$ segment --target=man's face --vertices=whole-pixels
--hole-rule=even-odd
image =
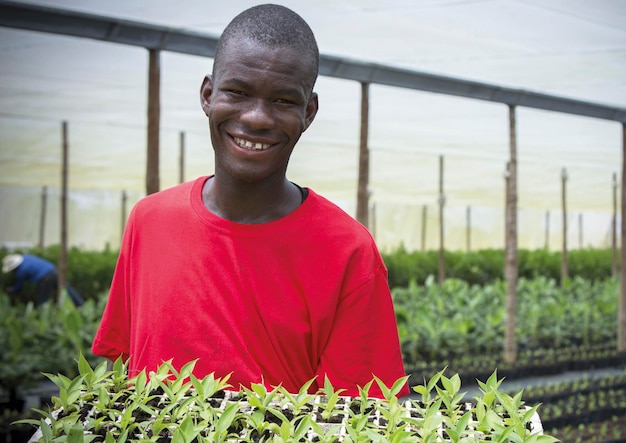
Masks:
[[[272,48],[249,40],[230,42],[223,51],[220,66],[215,66],[213,78],[207,77],[202,86],[201,93],[202,107],[209,118],[211,137],[216,159],[216,174],[223,172],[236,180],[255,182],[269,178],[279,178],[284,177],[290,156],[301,135],[313,121],[318,108],[317,95],[311,92],[310,74],[298,51],[284,47]]]

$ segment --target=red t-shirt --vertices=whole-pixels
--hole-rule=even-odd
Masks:
[[[93,344],[93,353],[114,360],[121,355],[129,359],[131,373],[145,369],[150,372],[163,362],[172,359],[176,368],[196,358],[195,375],[202,377],[212,372],[219,378],[232,373],[229,381],[234,389],[263,381],[268,387],[280,385],[295,393],[308,381],[318,376],[310,391],[316,391],[327,375],[335,388],[345,388],[344,395],[357,395],[357,385],[364,386],[375,375],[389,385],[405,375],[385,266],[369,232],[337,206],[310,190],[303,204],[287,216],[266,224],[241,224],[222,219],[207,210],[202,202],[201,191],[207,176],[146,197],[133,208],[129,218],[103,318]],[[374,382],[370,395],[381,397],[380,391]],[[409,394],[407,385],[399,395]]]

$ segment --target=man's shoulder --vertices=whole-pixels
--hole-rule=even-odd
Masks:
[[[311,197],[312,201],[317,207],[316,209],[319,210],[324,211],[324,213],[329,213],[337,217],[350,223],[358,224],[362,226],[353,216],[349,214],[346,208],[347,205],[342,205],[341,202],[335,202],[324,196],[315,192],[313,189],[308,188],[309,193],[309,197]]]
[[[155,221],[162,223],[168,220],[174,221],[178,218],[192,212],[192,197],[195,184],[203,179],[197,179],[170,187],[149,195],[142,198],[134,204],[130,213],[129,218],[130,224],[139,223],[143,225],[153,225]]]
[[[201,177],[194,180],[175,185],[144,197],[135,204],[134,211],[151,211],[161,209],[167,210],[169,208],[170,210],[182,205],[188,205],[192,194],[192,190],[199,180],[200,182],[206,178]]]
[[[355,236],[367,242],[373,239],[368,229],[351,215],[338,203],[336,203],[321,195],[309,189],[309,194],[312,199],[313,206],[313,212],[316,220],[324,225],[326,230],[336,231],[348,235]]]

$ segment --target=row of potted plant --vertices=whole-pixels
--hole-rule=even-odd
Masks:
[[[444,251],[445,277],[463,280],[471,284],[485,285],[504,278],[505,251],[501,249],[484,249],[471,251]],[[383,251],[383,258],[389,270],[389,279],[391,287],[406,287],[411,280],[421,285],[432,275],[438,275],[439,265],[439,250],[409,251],[402,247],[389,251]],[[603,280],[612,276],[613,260],[613,252],[611,248],[599,249],[584,248],[568,251],[568,273],[570,277],[580,277],[590,280]],[[552,251],[545,249],[519,249],[518,254],[518,274],[520,278],[533,279],[540,276],[559,281],[561,277],[562,255],[560,250]]]
[[[549,430],[550,435],[557,437],[562,443],[610,443],[623,442],[626,438],[626,370],[616,373],[610,373],[600,376],[593,376],[587,375],[577,379],[556,382],[526,387],[524,391],[524,399],[531,404],[540,403],[541,416],[544,427]]]
[[[509,379],[524,371],[549,373],[619,364],[624,358],[615,352],[615,334],[611,327],[616,322],[617,282],[613,280],[593,283],[574,279],[569,288],[561,289],[551,281],[538,279],[531,281],[520,280],[519,312],[528,314],[529,305],[539,305],[538,319],[528,320],[529,315],[521,315],[518,322],[519,350],[517,362],[512,366],[502,363],[503,311],[504,289],[501,284],[478,287],[451,279],[440,286],[431,281],[424,287],[411,286],[403,290],[394,290],[394,301],[398,317],[399,333],[403,348],[405,365],[409,373],[428,376],[446,366],[469,381],[486,376],[497,366]],[[63,305],[49,304],[39,307],[12,305],[7,295],[0,291],[0,348],[6,351],[0,353],[0,387],[26,386],[41,379],[41,372],[73,371],[75,357],[80,352],[96,362],[89,349],[106,299],[106,292],[77,309],[68,302]],[[552,325],[549,347],[542,342],[531,346],[528,338],[536,326],[528,327],[529,321],[543,325],[549,321]],[[584,328],[577,338],[571,337],[580,325],[583,311],[587,317],[597,317],[598,325],[593,325],[593,331],[602,330],[585,336]],[[557,307],[564,315],[549,316]],[[569,336],[555,334],[556,328]]]
[[[626,416],[626,389],[612,389],[606,391],[604,390],[592,391],[585,394],[579,394],[563,398],[546,404],[542,406],[542,419],[546,427],[551,428],[558,428],[573,424],[587,423],[606,420],[614,416]]]
[[[544,348],[534,349],[526,349],[519,352],[516,361],[512,363],[505,362],[502,353],[486,353],[466,355],[442,360],[416,362],[405,366],[407,373],[417,380],[429,377],[443,367],[447,367],[447,374],[458,373],[465,384],[471,383],[476,379],[481,379],[487,376],[497,367],[501,375],[510,380],[533,376],[558,374],[570,371],[580,371],[611,367],[626,366],[626,356],[617,351],[615,339],[601,344],[590,346],[570,346],[548,349]]]
[[[585,395],[593,392],[623,390],[626,389],[626,369],[618,373],[610,373],[600,376],[590,376],[587,372],[579,379],[565,381],[561,381],[527,387],[524,392],[525,399],[528,401],[535,401],[547,404],[562,400],[574,396]]]
[[[623,401],[626,388],[626,371],[616,374],[609,374],[599,377],[591,377],[587,376],[577,380],[566,381],[524,388],[524,397],[529,403],[540,402],[543,422],[550,434],[556,437],[563,443],[612,443],[623,442],[626,438],[626,406]]]
[[[79,375],[73,379],[62,375],[49,375],[59,389],[59,395],[54,397],[52,411],[40,411],[41,418],[21,421],[38,429],[31,442],[74,441],[107,442],[321,442],[415,442],[518,442],[549,443],[557,440],[544,433],[536,413],[538,406],[526,405],[520,393],[511,396],[503,392],[495,372],[484,382],[480,382],[481,394],[470,403],[464,401],[459,376],[447,377],[441,371],[426,383],[413,387],[418,399],[404,401],[396,397],[407,377],[387,387],[377,378],[360,388],[359,397],[343,397],[326,379],[320,392],[308,392],[313,379],[297,393],[287,391],[280,386],[268,388],[262,384],[255,384],[232,391],[227,378],[219,379],[210,375],[199,380],[192,374],[194,362],[190,362],[177,371],[168,361],[148,377],[144,371],[134,378],[128,378],[125,365],[118,360],[109,371],[105,362],[93,367],[82,357],[78,361]],[[382,399],[369,398],[368,392],[373,383],[377,383],[384,394]]]
[[[472,285],[460,280],[449,279],[438,285],[431,277],[423,286],[412,282],[406,288],[394,288],[392,292],[404,359],[407,364],[424,361],[440,361],[464,355],[488,353],[496,354],[502,352],[505,327],[505,311],[507,287],[503,280],[482,286]],[[562,286],[553,280],[540,277],[532,280],[520,279],[517,288],[517,313],[516,322],[518,349],[555,348],[576,345],[592,345],[615,340],[617,325],[618,279],[595,281],[574,278]]]
[[[24,442],[24,434],[30,431],[22,426],[11,425],[17,420],[31,414],[30,406],[38,406],[49,401],[55,390],[47,385],[43,372],[56,373],[61,372],[70,377],[76,376],[76,360],[78,355],[82,353],[94,364],[101,360],[91,355],[90,346],[102,311],[104,298],[100,301],[90,300],[78,309],[68,300],[61,305],[49,303],[37,308],[31,305],[12,305],[8,296],[0,292],[0,441]]]
[[[25,388],[34,386],[43,379],[42,372],[63,372],[70,376],[74,375],[76,358],[81,352],[93,362],[98,361],[89,350],[103,310],[105,298],[96,301],[90,300],[78,309],[68,300],[61,304],[47,303],[36,308],[32,304],[22,305],[12,305],[8,296],[0,292],[0,367],[0,387],[12,392],[19,387]]]
[[[557,438],[561,443],[623,443],[626,435],[626,416],[612,416],[609,420],[589,423],[582,423],[570,425],[560,428],[556,428],[550,431],[550,434]]]
[[[77,309],[70,303],[59,306],[51,304],[36,309],[31,306],[12,306],[4,295],[0,292],[0,348],[8,352],[0,352],[0,385],[14,397],[42,380],[41,372],[61,373],[70,378],[76,375],[75,359],[81,352],[92,365],[100,362],[90,354],[89,348],[106,299],[105,293]],[[484,344],[449,349],[441,353],[445,358],[407,363],[407,369],[411,376],[410,383],[416,384],[435,375],[442,367],[449,366],[444,374],[449,378],[457,374],[464,384],[471,383],[477,378],[483,381],[497,367],[500,374],[511,380],[524,372],[545,373],[584,368],[584,364],[595,366],[623,364],[624,358],[615,352],[615,337],[603,338],[602,345],[596,344],[595,332],[574,337],[553,337],[554,341],[562,344],[560,348],[548,348],[544,342],[532,343],[528,338],[520,342],[520,350],[516,364],[508,366],[502,362],[500,349],[493,349],[490,354]],[[457,318],[461,318],[463,310],[472,322],[476,322],[495,305],[501,303],[500,283],[483,287],[471,286],[451,279],[443,285],[436,285],[431,281],[424,293],[407,292],[411,297],[404,306],[401,301],[394,300],[398,306],[411,313],[416,308],[415,297],[422,304],[419,309],[431,302],[438,304],[435,312],[442,317],[458,311]],[[535,281],[521,281],[522,294],[533,294],[540,300],[543,289],[552,305],[581,303],[584,307],[569,310],[570,315],[586,309],[599,314],[600,318],[611,317],[615,320],[617,314],[610,314],[616,302],[616,282],[612,280],[596,283],[574,280],[570,282],[566,292],[553,282],[542,278]],[[448,330],[442,327],[440,333],[448,338],[443,342],[456,343]],[[16,409],[6,423],[19,418],[24,409]],[[523,329],[527,323],[521,323],[519,336],[528,337]],[[432,298],[419,300],[425,294]],[[563,327],[561,332],[567,332],[571,328]],[[0,406],[3,401],[0,388]],[[480,314],[473,317],[475,310]],[[532,301],[532,296],[525,297]]]

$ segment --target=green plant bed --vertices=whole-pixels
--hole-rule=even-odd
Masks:
[[[626,370],[619,374],[612,374],[596,377],[585,376],[577,380],[570,381],[566,381],[539,386],[531,386],[524,389],[524,396],[527,401],[548,404],[575,396],[586,395],[596,392],[607,391],[622,390],[626,390]]]
[[[626,388],[615,388],[617,389],[591,391],[585,394],[578,394],[558,399],[542,405],[542,418],[543,422],[547,428],[561,428],[571,425],[584,424],[608,420],[613,416],[617,416],[626,415]]]
[[[401,379],[389,388],[376,379],[360,389],[359,397],[345,397],[326,380],[323,389],[316,393],[307,392],[312,380],[297,393],[290,393],[279,386],[271,389],[259,384],[236,391],[229,390],[228,379],[216,379],[211,375],[199,380],[192,373],[194,361],[177,371],[167,362],[148,377],[143,373],[128,379],[125,365],[118,360],[110,371],[104,362],[93,369],[82,356],[79,361],[79,375],[74,380],[61,375],[49,376],[59,387],[59,396],[53,399],[53,409],[39,412],[42,418],[20,421],[39,428],[31,440],[41,442],[63,441],[108,442],[295,442],[475,442],[482,441],[505,442],[554,442],[555,438],[544,434],[537,413],[538,406],[526,406],[520,395],[510,396],[500,390],[501,381],[494,372],[481,386],[481,394],[471,402],[464,402],[459,376],[447,377],[441,371],[427,382],[414,388],[419,400],[401,400],[396,397],[407,377]],[[384,399],[369,398],[368,390],[376,382],[384,393]]]
[[[439,286],[431,277],[422,287],[413,282],[407,287],[395,287],[392,292],[404,362],[408,365],[425,361],[441,361],[458,358],[466,355],[501,354],[504,346],[507,284],[501,281],[482,286],[468,284],[459,280],[449,279]],[[615,279],[593,281],[577,278],[560,287],[555,280],[537,278],[532,280],[520,279],[517,288],[517,307],[516,330],[517,346],[520,352],[538,350],[546,348],[563,349],[567,347],[578,348],[616,341],[619,282]]]
[[[446,276],[475,284],[483,285],[503,278],[504,260],[504,251],[500,249],[485,249],[470,252],[460,251],[445,251]],[[439,250],[421,251],[409,251],[401,247],[382,254],[389,271],[390,286],[406,286],[412,280],[422,284],[431,276],[438,274],[439,260]],[[591,280],[602,280],[612,276],[612,252],[611,248],[601,249],[588,249],[572,250],[568,252],[568,272],[571,277],[580,277]],[[543,249],[530,250],[522,249],[518,250],[519,278],[535,279],[539,275],[559,281],[561,276],[561,266],[562,256],[560,251],[550,251]]]
[[[409,383],[417,382],[432,377],[442,367],[447,367],[447,374],[457,373],[465,385],[475,383],[475,379],[482,380],[487,377],[497,368],[499,374],[509,380],[538,376],[559,374],[569,371],[581,371],[612,367],[626,367],[626,355],[617,352],[615,342],[610,342],[591,346],[570,346],[553,349],[528,349],[519,352],[517,361],[513,363],[504,362],[502,353],[485,353],[477,355],[472,354],[445,360],[416,363],[409,365],[405,365],[406,373],[410,375]]]
[[[626,414],[620,416],[616,415],[606,420],[591,423],[570,425],[560,428],[554,428],[550,430],[550,434],[556,437],[563,443],[622,443],[626,442]]]
[[[622,400],[626,392],[626,370],[620,373],[592,376],[588,375],[579,379],[526,387],[524,391],[524,399],[530,404],[541,404],[542,422],[545,428],[549,429],[549,433],[565,443],[612,443],[626,441],[626,410]]]
[[[104,297],[97,305],[95,300],[88,300],[86,304],[77,309],[68,299],[61,305],[54,303],[48,303],[36,308],[31,304],[23,305],[12,305],[7,295],[0,292],[0,441],[23,442],[23,432],[32,431],[30,427],[9,427],[9,423],[29,415],[29,404],[38,406],[49,402],[54,391],[48,389],[37,393],[49,380],[41,373],[46,372],[55,373],[59,372],[71,377],[76,376],[76,357],[82,353],[94,364],[103,360],[93,356],[90,351],[91,342],[103,308]]]

